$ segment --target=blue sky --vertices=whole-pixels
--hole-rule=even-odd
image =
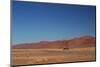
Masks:
[[[57,40],[68,39],[79,36],[90,35],[95,36],[95,6],[89,6],[75,5],[59,4],[40,3],[32,2],[26,2],[14,1],[12,5],[12,43],[15,44],[22,43],[26,43],[42,41]]]

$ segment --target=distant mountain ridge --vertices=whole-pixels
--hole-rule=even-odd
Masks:
[[[35,48],[33,49],[38,48],[74,48],[85,47],[89,47],[96,46],[96,38],[92,36],[84,36],[76,38],[75,38],[68,40],[64,40],[50,41],[41,41],[37,43],[27,43],[15,45],[11,48],[19,48],[17,49],[24,48],[22,49]]]

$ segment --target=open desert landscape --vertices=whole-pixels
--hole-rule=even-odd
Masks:
[[[12,52],[13,50],[12,55],[13,53],[12,60],[12,65],[16,65],[14,66],[19,65],[25,65],[34,64],[32,65],[37,64],[41,64],[56,63],[71,62],[86,61],[95,61],[96,60],[95,51],[95,47],[92,47],[88,48],[75,48],[66,50],[60,49],[13,49]]]
[[[95,43],[96,45],[95,41],[95,37],[88,36],[84,36],[79,38],[74,38],[70,40],[65,40],[57,41],[47,42],[45,41],[37,43],[24,44],[20,44],[15,46],[13,46],[12,51],[12,66],[23,65],[28,65],[32,64],[30,65],[43,64],[59,63],[71,62],[75,62],[88,61],[95,61],[96,59],[96,52]]]
[[[81,5],[75,4],[53,3],[39,2],[35,2],[19,1],[13,0],[12,9],[12,20],[11,40],[12,44],[11,49],[11,65],[15,67],[18,66],[38,65],[41,64],[49,64],[68,63],[83,62],[87,62],[96,61],[96,6],[94,5]]]

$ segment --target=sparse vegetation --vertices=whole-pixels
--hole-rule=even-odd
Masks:
[[[95,51],[95,47],[88,47],[84,48],[77,48],[67,49],[69,50],[65,49],[67,50],[59,49],[12,49],[12,65],[20,65],[35,64],[42,64],[55,63],[66,62],[70,62],[85,61],[92,61],[96,60]]]

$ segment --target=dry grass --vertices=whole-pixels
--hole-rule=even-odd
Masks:
[[[92,61],[96,60],[95,51],[95,47],[88,47],[86,48],[79,48],[67,49],[69,50],[65,49],[67,50],[59,49],[12,49],[12,65],[20,65],[35,64],[43,64],[52,63],[69,62],[84,61]]]

